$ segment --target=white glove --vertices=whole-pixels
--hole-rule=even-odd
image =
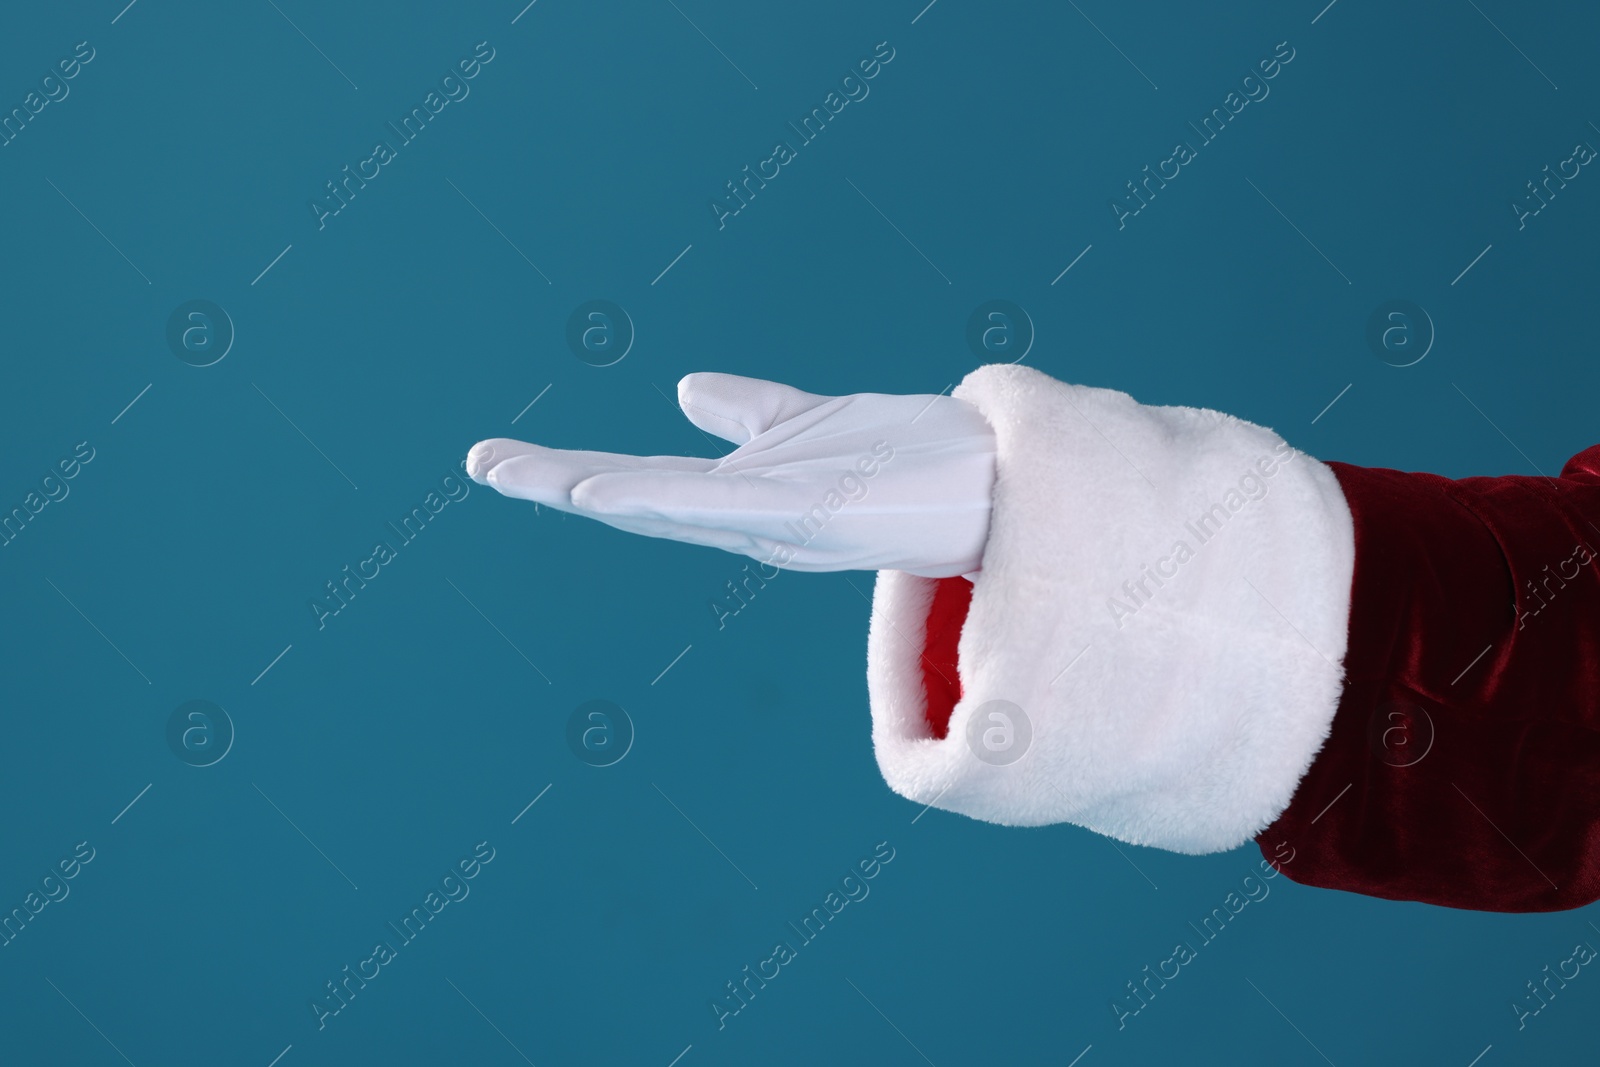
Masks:
[[[995,433],[976,406],[949,396],[862,393],[838,397],[816,396],[779,383],[721,373],[695,373],[678,382],[679,406],[694,425],[740,446],[724,458],[640,457],[600,452],[558,450],[500,437],[475,444],[466,461],[469,476],[503,494],[590,517],[625,531],[716,547],[795,571],[894,570],[931,578],[978,572],[989,524],[996,451]]]

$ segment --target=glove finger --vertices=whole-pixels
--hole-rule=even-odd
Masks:
[[[691,526],[656,517],[642,517],[626,515],[596,514],[586,511],[574,512],[630,534],[670,540],[702,547],[713,548],[758,559],[770,559],[776,546],[738,530]]]
[[[628,471],[646,474],[653,472],[693,472],[709,470],[717,461],[688,457],[665,456],[645,457],[603,452],[553,449],[510,439],[490,439],[475,445],[469,454],[467,466],[469,476],[509,497],[528,500],[567,511],[581,511],[572,501],[571,489],[586,479],[601,473]]]
[[[646,471],[615,471],[595,475],[573,487],[571,494],[574,505],[585,513],[609,522],[614,518],[654,519],[692,528],[735,531],[764,543],[781,542],[793,543],[798,539],[792,528],[806,512],[796,485],[738,471]]]
[[[809,393],[781,383],[717,372],[697,372],[685,376],[678,384],[678,402],[686,417],[700,429],[741,446],[771,427],[834,398]]]

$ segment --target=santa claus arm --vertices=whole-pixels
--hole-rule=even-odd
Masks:
[[[1257,481],[1227,474],[1266,432],[1220,415],[1136,406],[1120,395],[1062,385],[1017,368],[983,368],[956,392],[984,409],[1001,438],[991,533],[977,585],[880,574],[869,657],[876,744],[886,778],[910,797],[1002,823],[1076,822],[1131,842],[1204,852],[1255,836],[1270,861],[1305,884],[1466,908],[1525,911],[1578,907],[1600,897],[1600,608],[1593,546],[1600,545],[1600,446],[1575,456],[1558,478],[1450,478],[1316,461],[1295,453]],[[1087,522],[1052,540],[1068,504],[1089,516],[1120,515],[1103,537]]]
[[[1020,365],[978,368],[949,397],[873,394],[827,397],[733,375],[692,375],[679,385],[680,403],[696,425],[739,446],[720,460],[561,451],[498,438],[473,448],[468,473],[505,493],[596,518],[625,530],[723,548],[792,570],[878,569],[867,647],[874,751],[889,786],[914,801],[1009,825],[1071,822],[1125,841],[1199,854],[1258,840],[1269,861],[1306,884],[1460,907],[1523,911],[1576,907],[1600,897],[1600,560],[1600,447],[1578,455],[1557,478],[1449,478],[1316,461],[1267,429],[1212,410],[1141,405],[1121,392],[1067,384]]]

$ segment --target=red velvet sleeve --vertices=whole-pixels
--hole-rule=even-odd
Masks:
[[[1294,858],[1282,871],[1298,882],[1383,897],[1489,911],[1547,911],[1579,907],[1600,898],[1600,559],[1600,445],[1573,456],[1556,479],[1518,476],[1461,479],[1331,463],[1352,512],[1356,547],[1344,689],[1328,739],[1282,815],[1256,838],[1264,853],[1288,845]]]
[[[1600,445],[1574,456],[1556,479],[1516,476],[1460,479],[1331,463],[1354,519],[1355,555],[1344,688],[1328,739],[1282,814],[1256,838],[1265,856],[1298,883],[1382,897],[1489,911],[1546,911],[1580,907],[1600,897]],[[942,579],[931,602],[922,664],[933,736],[943,736],[960,691],[955,650],[971,590],[962,578]]]

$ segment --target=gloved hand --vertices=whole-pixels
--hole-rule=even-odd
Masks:
[[[694,425],[740,446],[719,460],[668,456],[642,457],[590,451],[556,450],[510,439],[486,439],[473,447],[466,462],[469,476],[501,493],[599,520],[624,531],[715,547],[795,571],[894,570],[931,578],[978,572],[988,531],[997,440],[978,408],[953,396],[868,394],[817,396],[782,384],[722,373],[694,373],[678,384],[679,406]]]

